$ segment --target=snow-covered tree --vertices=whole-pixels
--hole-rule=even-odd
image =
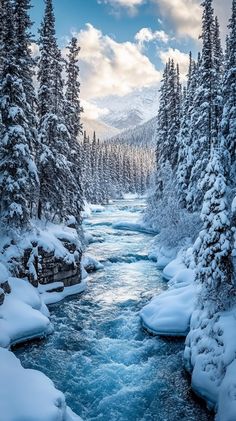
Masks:
[[[40,122],[39,123],[40,156],[39,160],[40,176],[40,195],[39,210],[38,214],[39,218],[45,217],[45,219],[62,221],[73,215],[79,223],[80,221],[80,213],[82,205],[81,192],[79,182],[73,169],[73,165],[70,159],[70,145],[71,137],[70,132],[66,125],[64,110],[65,102],[63,90],[64,85],[62,77],[63,63],[60,51],[58,47],[55,32],[55,18],[53,9],[52,0],[46,0],[45,14],[40,31],[40,54],[38,78],[39,84],[39,92],[38,97]]]
[[[22,69],[17,57],[17,49],[16,36],[12,3],[10,0],[4,0],[4,4],[6,20],[6,24],[2,42],[3,42],[2,52],[3,56],[1,81],[0,90],[1,133],[0,154],[0,194],[1,198],[0,209],[0,214],[1,222],[7,224],[9,230],[24,228],[30,226],[30,219],[33,206],[34,193],[38,188],[38,178],[32,150],[31,128],[29,125],[28,114],[29,106],[24,89],[24,85],[21,78],[22,74]]]
[[[78,41],[76,37],[72,37],[72,38],[67,48],[68,50],[68,57],[66,69],[67,71],[66,94],[66,105],[65,110],[66,120],[66,124],[70,132],[72,140],[77,140],[79,133],[82,133],[81,117],[80,117],[82,110],[80,103],[80,89],[79,74],[78,57],[80,49],[78,45]]]
[[[190,210],[199,210],[203,199],[204,193],[202,189],[201,184],[205,174],[205,170],[209,159],[212,144],[218,144],[218,138],[220,117],[219,96],[218,88],[221,80],[221,73],[217,72],[219,65],[215,57],[215,41],[219,47],[218,27],[216,28],[214,16],[214,11],[212,5],[212,0],[205,0],[202,4],[203,8],[202,31],[202,37],[203,45],[201,57],[199,64],[198,83],[194,98],[195,108],[192,116],[191,127],[191,135],[193,160],[193,164],[190,179],[187,200],[187,205]]]
[[[225,71],[223,81],[223,101],[224,105],[223,109],[222,126],[222,132],[223,136],[222,140],[230,154],[230,159],[231,169],[229,170],[230,174],[230,180],[231,184],[235,189],[236,159],[236,0],[233,0],[232,7],[232,15],[230,21],[229,28],[230,32],[227,41],[227,46],[225,62]]]
[[[203,224],[203,228],[194,246],[194,253],[196,261],[196,280],[202,285],[200,296],[200,306],[204,307],[206,305],[212,315],[217,311],[224,310],[230,303],[234,289],[233,272],[231,256],[232,250],[232,232],[230,228],[229,212],[226,193],[227,193],[226,181],[224,175],[224,170],[222,166],[220,153],[214,148],[212,151],[210,161],[207,167],[205,178],[202,182],[205,186],[202,186],[206,192],[204,198],[201,216]]]

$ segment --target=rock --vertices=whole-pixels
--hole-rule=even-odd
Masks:
[[[11,292],[11,288],[8,282],[9,281],[4,281],[6,282],[0,283],[0,289],[2,289],[5,294],[9,294]]]
[[[4,303],[5,295],[3,290],[1,288],[0,291],[0,305],[2,305]]]

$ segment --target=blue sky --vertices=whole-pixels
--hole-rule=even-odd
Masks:
[[[91,108],[91,102],[94,98],[112,95],[124,96],[142,88],[159,85],[164,65],[169,57],[174,58],[179,64],[183,78],[187,71],[188,61],[188,54],[191,49],[195,55],[200,48],[198,37],[201,31],[201,0],[54,0],[54,4],[56,19],[56,26],[59,43],[62,48],[65,46],[66,40],[73,32],[78,38],[81,49],[80,57],[81,79],[81,93],[86,109]],[[222,39],[224,39],[228,19],[230,12],[231,0],[215,0],[214,5],[222,26]],[[36,34],[43,15],[44,5],[44,0],[32,0],[32,18],[35,23],[34,30]]]
[[[129,13],[128,8],[116,7],[112,7],[112,0],[107,1],[89,0],[54,0],[54,5],[56,17],[56,24],[59,41],[62,46],[65,42],[64,38],[69,35],[72,31],[78,32],[84,28],[86,23],[90,23],[96,28],[102,30],[102,32],[119,42],[133,41],[136,33],[142,28],[149,28],[154,31],[161,30],[166,30],[173,39],[175,31],[171,23],[168,19],[162,22],[162,17],[158,9],[158,5],[151,1],[145,1],[145,3],[140,5],[135,14]],[[44,0],[33,0],[32,18],[35,23],[34,30],[36,33],[41,21],[44,5]],[[182,47],[185,52],[196,48],[195,42],[189,37],[185,37],[180,39],[176,38],[169,43],[173,48],[178,48]],[[146,53],[155,65],[160,65],[159,56],[156,54],[157,42],[146,45]]]

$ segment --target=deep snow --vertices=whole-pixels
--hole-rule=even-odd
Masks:
[[[155,295],[166,289],[166,284],[156,267],[156,263],[148,260],[148,250],[152,237],[144,233],[115,229],[113,224],[119,221],[138,223],[141,210],[145,207],[144,200],[132,200],[118,201],[106,207],[104,211],[94,213],[85,223],[86,228],[90,233],[90,245],[88,251],[104,264],[104,269],[89,276],[88,289],[83,295],[66,299],[64,303],[59,303],[50,307],[55,333],[41,342],[18,348],[16,352],[25,367],[40,369],[53,380],[57,388],[65,392],[67,402],[84,420],[121,421],[168,421],[179,420],[188,421],[211,420],[211,416],[199,402],[191,394],[188,380],[183,369],[182,358],[184,345],[182,340],[172,341],[150,336],[142,328],[138,312]],[[91,238],[98,238],[100,242],[94,242]]]

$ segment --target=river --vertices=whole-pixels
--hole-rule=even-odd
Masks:
[[[122,220],[136,220],[146,204],[140,199],[131,200],[127,199],[108,205],[104,212],[94,214],[89,220],[85,221],[85,229],[95,236],[97,241],[89,246],[88,253],[94,256],[104,264],[104,270],[99,271],[90,276],[87,291],[80,295],[68,298],[63,301],[50,307],[52,321],[55,328],[55,333],[44,340],[18,347],[15,352],[20,359],[24,367],[39,369],[51,378],[57,387],[64,392],[69,406],[86,421],[204,421],[213,419],[204,406],[191,392],[188,378],[183,369],[182,358],[184,344],[183,340],[154,337],[145,332],[142,328],[139,317],[139,310],[154,295],[167,287],[154,263],[147,258],[152,236],[144,233],[113,229],[112,223]]]

